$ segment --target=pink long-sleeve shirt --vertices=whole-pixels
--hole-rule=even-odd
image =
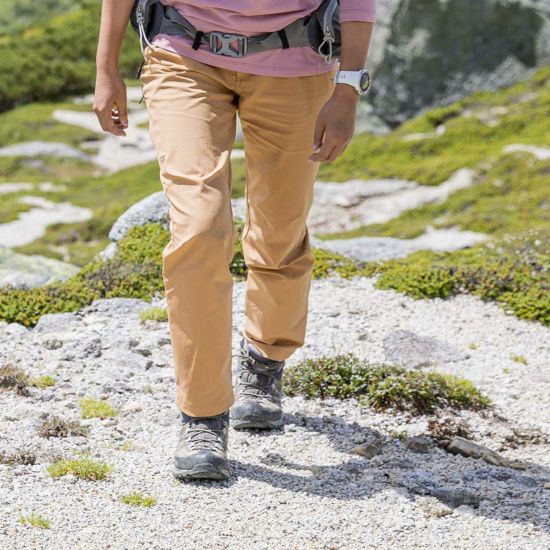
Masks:
[[[199,30],[206,32],[216,31],[231,32],[248,36],[281,29],[295,20],[310,14],[320,5],[323,0],[162,0],[163,4],[173,6]],[[186,35],[179,36],[157,35],[153,44],[204,63],[245,73],[272,76],[304,76],[318,74],[331,70],[337,60],[326,63],[321,55],[309,47],[297,47],[249,53],[241,58],[236,58],[212,53],[207,45],[202,43],[198,50],[192,49],[192,39]],[[377,0],[340,0],[340,22],[352,21],[374,22],[376,17],[375,5]]]

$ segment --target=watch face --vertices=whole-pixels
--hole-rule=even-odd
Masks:
[[[370,77],[369,73],[367,71],[363,72],[360,79],[359,86],[361,90],[363,93],[367,91],[370,86]]]

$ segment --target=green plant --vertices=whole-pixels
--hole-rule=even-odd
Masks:
[[[515,362],[523,365],[527,365],[527,360],[524,355],[512,354],[510,357],[511,360]]]
[[[120,501],[128,505],[136,507],[144,507],[149,508],[155,505],[157,501],[155,497],[145,495],[139,492],[133,492],[126,495],[121,496]]]
[[[104,419],[116,416],[118,413],[106,400],[91,398],[84,398],[79,401],[79,405],[81,410],[81,415],[83,419],[96,418]]]
[[[438,253],[426,251],[417,252],[403,259],[379,263],[372,267],[380,275],[376,283],[377,288],[397,290],[415,298],[445,298],[467,292],[473,294],[486,301],[495,301],[508,311],[523,319],[537,321],[546,326],[550,326],[550,252],[548,232],[531,232],[521,237],[513,238],[450,253]]]
[[[142,322],[151,321],[160,322],[164,322],[168,320],[168,313],[166,309],[161,307],[154,307],[140,312],[140,319]]]
[[[104,462],[95,461],[86,456],[82,458],[69,460],[60,460],[55,462],[48,467],[48,471],[52,478],[57,478],[70,474],[80,479],[91,481],[103,480],[112,472],[112,467]]]
[[[21,525],[34,527],[37,528],[48,529],[50,526],[50,521],[38,514],[33,514],[26,516],[19,516],[19,522]]]
[[[365,404],[377,409],[389,409],[406,410],[416,414],[430,413],[439,408],[471,409],[476,410],[488,407],[490,403],[489,399],[483,395],[468,380],[434,372],[412,371],[393,365],[369,364],[350,354],[331,357],[324,356],[316,359],[309,359],[287,370],[284,379],[285,392],[289,395],[302,395],[308,398],[335,398],[339,399],[356,398]]]
[[[55,385],[55,380],[52,376],[48,375],[41,375],[43,376],[33,377],[29,379],[29,385],[36,387],[40,389],[45,389],[51,387]]]

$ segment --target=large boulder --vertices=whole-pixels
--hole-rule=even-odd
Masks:
[[[54,281],[63,280],[73,275],[78,271],[78,267],[64,262],[37,255],[31,255],[19,254],[5,247],[0,247],[0,287],[9,285],[20,288],[40,286]]]
[[[367,65],[374,71],[373,87],[368,98],[374,114],[393,127],[428,107],[447,104],[480,89],[492,90],[507,86],[529,76],[534,68],[550,64],[550,9],[547,1],[531,0],[378,0],[378,15]]]

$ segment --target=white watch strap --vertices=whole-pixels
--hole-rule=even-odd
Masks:
[[[338,83],[345,83],[350,85],[353,87],[359,92],[359,84],[361,71],[342,71],[338,70],[335,81]]]

